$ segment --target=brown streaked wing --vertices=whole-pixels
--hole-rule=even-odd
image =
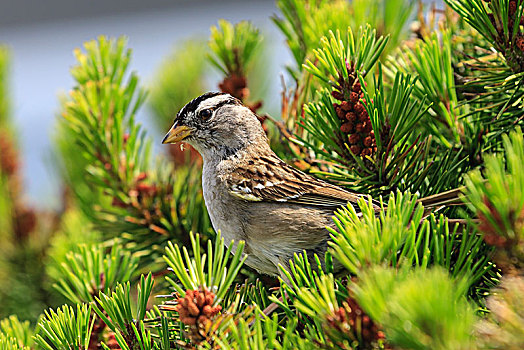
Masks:
[[[248,201],[262,201],[285,202],[309,206],[317,206],[335,209],[348,203],[356,204],[358,198],[366,197],[363,195],[352,193],[341,188],[317,179],[290,166],[275,156],[271,157],[266,156],[258,159],[251,165],[237,168],[226,181],[232,195]]]

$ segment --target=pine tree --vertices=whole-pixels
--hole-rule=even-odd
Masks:
[[[417,15],[413,1],[343,1],[277,0],[280,13],[272,19],[285,37],[295,62],[286,69],[293,86],[282,93],[281,116],[265,115],[251,76],[263,56],[262,33],[249,22],[231,23],[222,20],[213,28],[207,45],[194,39],[162,64],[149,98],[135,73],[127,71],[132,54],[124,38],[97,38],[75,52],[78,63],[70,71],[76,83],[64,100],[55,139],[57,159],[66,188],[65,212],[46,252],[49,266],[45,272],[68,303],[44,311],[35,330],[13,315],[0,322],[0,349],[176,349],[180,348],[227,349],[521,349],[524,344],[524,133],[524,0],[447,0],[444,11],[420,7]],[[327,254],[309,260],[304,252],[297,252],[280,279],[271,279],[245,267],[244,242],[238,242],[235,253],[211,227],[201,193],[198,155],[173,150],[152,160],[151,139],[134,117],[148,100],[159,129],[167,128],[171,118],[188,99],[210,88],[204,79],[210,68],[223,75],[218,89],[236,96],[257,113],[277,153],[296,167],[344,187],[374,197],[383,208],[378,215],[366,200],[336,211]],[[463,207],[446,206],[430,212],[417,198],[460,188]],[[1,236],[13,232],[13,201],[4,195],[0,196]],[[14,188],[4,183],[10,181],[9,152],[1,151],[0,192]],[[0,84],[0,126],[5,125],[5,86]],[[335,259],[345,268],[343,273],[334,273]]]

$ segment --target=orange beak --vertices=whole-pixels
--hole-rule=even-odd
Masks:
[[[162,144],[171,144],[176,143],[181,141],[191,134],[192,132],[192,128],[185,126],[177,126],[175,122],[175,124],[169,131],[164,138],[162,142]]]

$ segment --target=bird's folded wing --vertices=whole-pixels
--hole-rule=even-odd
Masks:
[[[325,207],[334,209],[345,205],[349,202],[355,205],[359,198],[365,197],[364,195],[352,193],[341,188],[315,178],[291,167],[276,157],[259,161],[252,165],[235,169],[225,181],[231,194],[246,201],[288,202],[301,205]]]

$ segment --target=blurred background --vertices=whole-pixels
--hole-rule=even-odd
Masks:
[[[264,33],[270,33],[270,38],[279,38],[265,44],[267,76],[277,78],[291,58],[283,37],[271,20],[271,16],[277,12],[274,0],[212,1],[155,0],[146,2],[138,0],[112,1],[97,0],[87,1],[52,0],[41,1],[21,0],[13,1],[1,0],[0,5],[0,44],[7,45],[10,51],[10,86],[11,111],[18,137],[22,162],[24,193],[30,203],[37,207],[56,208],[60,206],[60,178],[54,173],[52,144],[55,122],[59,109],[59,100],[74,84],[68,69],[75,63],[73,50],[82,46],[84,42],[102,35],[115,37],[125,35],[129,40],[129,46],[133,51],[131,69],[137,72],[143,86],[154,86],[155,74],[165,58],[188,40],[208,40],[210,27],[217,24],[217,19],[224,18],[234,23],[243,20],[249,20]],[[265,90],[270,93],[261,111],[270,113],[279,109],[281,85],[280,78],[265,82]],[[157,132],[156,151],[160,149],[161,132],[151,127],[151,109],[141,108],[138,117],[149,132]],[[220,79],[216,71],[210,69],[208,88],[216,90],[217,83]]]

